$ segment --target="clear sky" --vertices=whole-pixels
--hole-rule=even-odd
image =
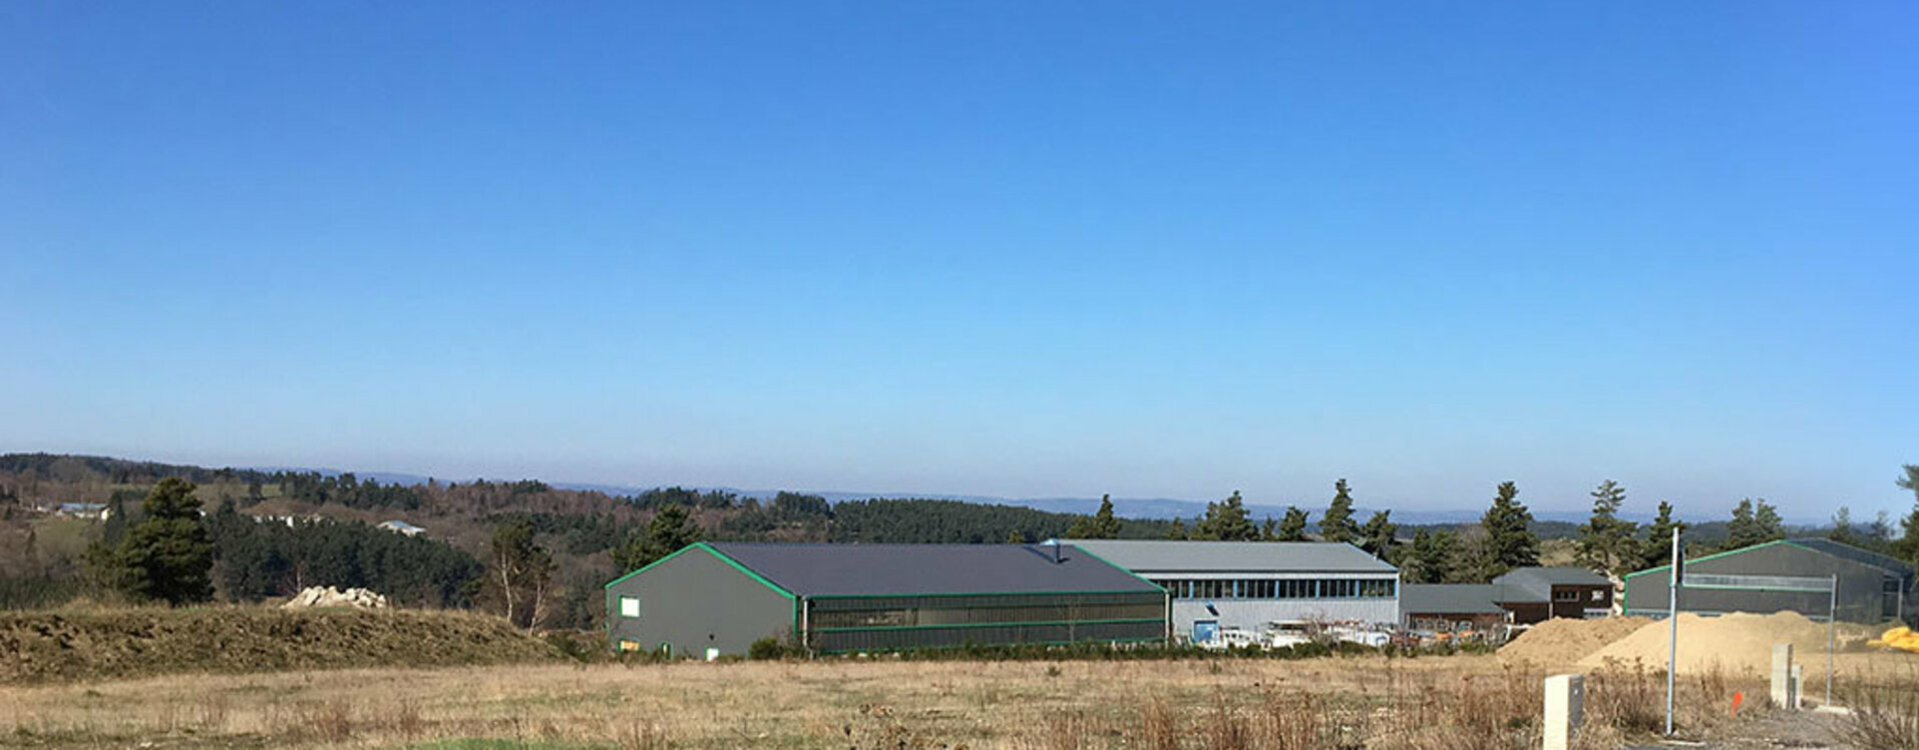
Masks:
[[[1892,481],[1919,443],[1919,3],[1050,3],[3,3],[0,13],[0,450],[72,451],[222,465],[293,465],[578,481],[1002,495],[1216,498],[1239,488],[1255,503],[1324,502],[1334,477],[1351,477],[1362,505],[1444,509],[1484,506],[1496,482],[1513,478],[1536,509],[1576,510],[1602,478],[1625,482],[1633,511],[1669,497],[1691,515],[1721,515],[1742,496],[1769,497],[1791,518],[1911,507]]]

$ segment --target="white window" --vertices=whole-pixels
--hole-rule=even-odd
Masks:
[[[638,597],[622,596],[619,601],[620,605],[620,616],[624,618],[636,618],[640,616],[640,603]]]

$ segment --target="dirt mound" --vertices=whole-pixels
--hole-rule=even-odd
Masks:
[[[1527,662],[1547,667],[1572,665],[1641,629],[1653,620],[1633,617],[1614,617],[1595,619],[1553,619],[1537,624],[1500,649],[1498,655],[1502,660],[1510,662]]]
[[[365,667],[478,665],[551,660],[556,653],[544,642],[496,618],[461,612],[390,610],[284,610],[259,606],[188,610],[138,609],[92,613],[0,613],[0,684],[142,676],[183,672],[254,672]]]
[[[1814,622],[1793,611],[1766,615],[1739,613],[1708,617],[1681,612],[1678,623],[1679,647],[1677,671],[1682,674],[1707,672],[1716,668],[1732,674],[1747,673],[1763,674],[1770,668],[1771,650],[1775,643],[1793,643],[1797,659],[1825,653],[1829,632],[1826,625]],[[1651,669],[1663,669],[1669,656],[1670,624],[1661,621],[1649,624],[1580,661],[1579,666],[1590,669],[1606,667],[1609,661],[1629,666],[1637,662]]]

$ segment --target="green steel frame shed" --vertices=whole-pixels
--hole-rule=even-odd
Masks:
[[[664,650],[683,656],[743,653],[754,640],[771,637],[820,653],[875,651],[1021,643],[1150,642],[1166,638],[1168,600],[1162,588],[1073,545],[878,545],[698,543],[606,584],[609,642],[615,649]]]
[[[1790,610],[1823,621],[1836,600],[1838,619],[1849,622],[1874,623],[1913,617],[1914,568],[1894,558],[1826,539],[1812,538],[1774,541],[1688,560],[1683,571],[1689,576],[1696,574],[1745,576],[1756,582],[1752,585],[1681,584],[1679,610],[1707,614],[1735,612],[1771,613]],[[1660,617],[1668,613],[1669,564],[1626,575],[1625,614]],[[1835,579],[1838,585],[1836,596],[1823,591],[1789,591],[1764,586],[1766,577]]]

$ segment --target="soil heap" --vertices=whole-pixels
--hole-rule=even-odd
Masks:
[[[1793,611],[1771,614],[1733,613],[1710,617],[1681,612],[1678,623],[1678,672],[1682,674],[1708,672],[1716,668],[1731,674],[1747,673],[1763,674],[1770,668],[1771,650],[1776,643],[1792,643],[1798,660],[1827,650],[1828,630],[1826,625],[1814,622]],[[1662,621],[1649,624],[1579,661],[1577,665],[1590,669],[1605,668],[1610,663],[1630,668],[1636,663],[1650,669],[1664,669],[1668,656],[1671,625]]]
[[[1505,662],[1527,662],[1544,667],[1570,666],[1635,632],[1653,621],[1647,618],[1627,617],[1594,619],[1552,619],[1535,625],[1499,650],[1498,655]]]

